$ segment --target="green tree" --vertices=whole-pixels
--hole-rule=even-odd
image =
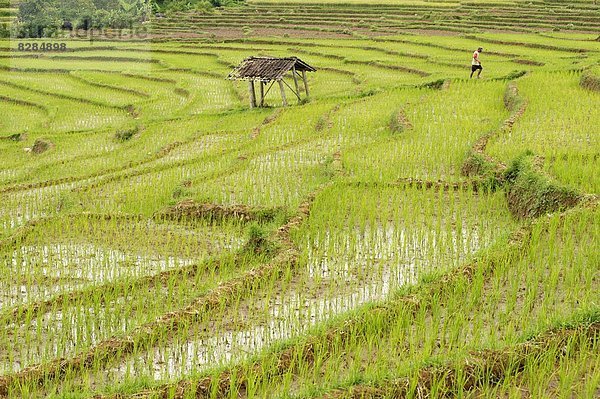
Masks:
[[[60,12],[60,16],[63,20],[63,22],[69,22],[74,27],[87,29],[91,24],[96,8],[92,0],[59,0]]]
[[[54,36],[60,29],[63,23],[60,10],[59,3],[57,0],[24,0],[19,5],[19,14],[16,26],[18,37],[43,37]]]
[[[104,10],[108,11],[116,9],[119,7],[119,1],[117,0],[93,0],[93,2],[98,10]]]
[[[129,28],[147,20],[151,16],[152,7],[151,0],[23,0],[19,7],[19,16],[16,29],[18,37],[47,37],[56,35],[64,28],[86,29],[95,28]]]

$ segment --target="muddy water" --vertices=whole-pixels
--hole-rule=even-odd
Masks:
[[[0,233],[5,232],[18,228],[33,220],[54,215],[64,208],[64,197],[61,201],[61,196],[82,182],[71,182],[45,187],[33,188],[6,194],[0,195],[0,201],[2,205],[0,208]]]
[[[242,301],[235,311],[214,314],[194,330],[173,338],[171,342],[129,359],[96,377],[100,380],[110,381],[127,376],[147,376],[157,379],[166,379],[191,373],[234,360],[241,360],[281,339],[291,338],[304,332],[311,326],[366,303],[384,298],[398,287],[415,282],[421,274],[436,268],[447,268],[461,263],[471,254],[491,242],[496,231],[482,231],[475,222],[472,227],[463,226],[460,232],[451,226],[441,234],[430,231],[375,227],[346,232],[340,231],[327,231],[320,240],[316,239],[307,247],[308,263],[289,280],[277,282],[270,292],[257,293],[254,297]]]
[[[131,280],[189,266],[212,254],[234,251],[243,246],[245,241],[239,229],[197,225],[191,226],[173,223],[157,223],[151,220],[131,221],[120,228],[120,234],[138,242],[135,249],[128,244],[107,236],[115,233],[112,223],[97,221],[91,231],[88,223],[73,223],[77,226],[88,226],[78,232],[64,232],[68,237],[58,237],[52,232],[53,243],[36,244],[40,240],[45,241],[44,225],[28,240],[32,244],[17,246],[0,254],[0,314],[9,315],[12,307],[50,299],[57,295],[122,280]],[[25,367],[56,357],[68,357],[114,335],[121,335],[141,324],[152,321],[159,315],[183,307],[193,299],[215,286],[217,278],[207,269],[205,277],[199,276],[198,280],[175,281],[167,286],[160,285],[137,291],[117,295],[109,302],[105,303],[89,298],[81,303],[65,306],[59,304],[58,308],[37,316],[31,320],[14,322],[8,319],[3,320],[3,329],[0,333],[0,373],[15,372]]]
[[[31,220],[41,217],[47,216],[47,213],[39,209],[36,204],[24,203],[10,210],[0,210],[0,226],[3,231],[9,231],[15,229],[24,225]]]
[[[126,237],[137,243],[133,249],[127,242],[114,238],[116,231],[113,226],[98,222],[92,230],[80,228],[89,225],[78,220],[74,225],[79,226],[63,231],[67,237],[57,237],[55,232],[46,233],[45,227],[40,227],[29,240],[32,244],[16,246],[0,253],[0,312],[10,307],[34,301],[46,300],[56,294],[73,291],[88,286],[96,286],[119,280],[135,279],[190,265],[212,254],[234,251],[242,247],[245,241],[240,230],[234,227],[226,229],[203,226],[190,227],[185,225],[156,223],[150,220],[132,221],[119,227],[119,236]],[[53,238],[54,243],[46,243],[45,235]],[[41,240],[45,243],[37,244]]]
[[[17,169],[0,169],[0,184],[6,184],[6,182],[11,180],[15,178],[18,174],[18,173]]]
[[[3,345],[17,350],[5,351],[0,346],[0,374],[11,373],[20,371],[24,368],[41,362],[45,359],[52,359],[58,357],[67,357],[117,333],[124,333],[130,328],[133,321],[139,321],[143,316],[139,316],[133,320],[123,316],[124,310],[132,311],[137,306],[142,307],[145,303],[136,301],[136,298],[124,297],[119,297],[105,304],[89,304],[85,306],[74,306],[67,309],[54,311],[42,314],[29,323],[11,323],[5,326],[2,339]],[[168,293],[166,289],[156,289],[155,293],[166,297]],[[29,342],[29,345],[22,345],[21,342]],[[143,308],[138,310],[143,313]]]
[[[3,274],[12,278],[0,278],[0,311],[10,307],[29,302],[49,299],[53,295],[77,289],[90,284],[100,284],[121,279],[141,277],[192,264],[196,260],[171,256],[163,257],[153,254],[130,253],[89,243],[57,243],[48,245],[30,246],[22,246],[12,252],[7,258],[1,259]]]

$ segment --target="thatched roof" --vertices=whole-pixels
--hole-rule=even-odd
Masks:
[[[285,74],[294,68],[298,71],[306,71],[313,72],[317,70],[296,57],[279,58],[271,57],[249,57],[243,61],[229,74],[228,79],[243,80],[253,80],[270,81],[282,79]]]

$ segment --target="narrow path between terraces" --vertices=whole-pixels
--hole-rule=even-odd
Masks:
[[[187,393],[194,392],[196,398],[207,398],[212,397],[227,398],[233,389],[243,393],[248,381],[244,379],[252,369],[265,380],[289,373],[294,373],[294,368],[300,366],[299,361],[304,362],[303,367],[314,366],[315,347],[319,347],[321,353],[327,351],[327,344],[338,347],[351,337],[361,336],[361,326],[366,325],[365,317],[376,315],[392,322],[398,315],[398,303],[416,313],[421,305],[428,303],[426,299],[444,290],[451,290],[456,281],[462,279],[470,280],[477,272],[488,276],[494,271],[495,260],[484,258],[468,264],[418,288],[417,293],[392,299],[374,307],[354,318],[346,318],[328,329],[323,333],[304,337],[299,344],[266,354],[269,360],[263,359],[250,364],[241,364],[225,370],[219,374],[203,377],[197,380],[183,379],[177,383],[164,385],[130,396],[137,398],[153,397],[170,398],[184,398]],[[493,176],[500,186],[506,183],[503,175],[507,167],[485,154],[486,145],[490,139],[509,130],[524,113],[527,107],[527,102],[518,97],[518,90],[512,81],[507,87],[505,105],[512,113],[500,128],[483,136],[474,144],[470,157],[480,156],[492,166]],[[596,339],[599,326],[597,322],[580,328],[552,331],[532,342],[521,344],[507,350],[511,353],[516,353],[519,364],[534,356],[549,342],[561,345],[562,340],[581,335],[590,339]],[[475,170],[470,166],[471,160],[467,158],[462,172],[472,180],[461,183],[451,183],[440,181],[425,181],[407,178],[386,185],[399,186],[415,186],[419,188],[448,191],[470,188],[477,192],[480,188],[490,189],[489,182],[482,178],[482,170]],[[496,373],[499,382],[503,378],[502,371],[506,369],[505,360],[514,361],[515,356],[501,357],[487,351],[473,355],[483,360],[472,370],[484,374],[490,370]],[[506,252],[516,257],[526,246],[533,224],[527,223],[516,231],[509,240]],[[339,393],[333,392],[325,396],[333,398],[342,397],[379,397],[380,388],[356,386]],[[424,390],[440,375],[447,375],[448,366],[437,368],[425,368],[419,372],[421,385]],[[406,397],[407,387],[404,379],[400,379],[389,386],[394,393],[405,392],[398,397]],[[597,199],[584,202],[585,207],[594,208],[598,205]],[[469,380],[469,387],[479,386],[480,380]],[[110,396],[98,396],[94,398],[122,398],[122,395]],[[337,175],[344,175],[340,162],[337,167]],[[571,211],[566,210],[560,214],[561,219]],[[352,182],[347,184],[359,186],[366,183]],[[336,162],[340,161],[340,153],[335,153]],[[448,378],[448,385],[454,384],[454,379]],[[384,335],[387,322],[379,333]],[[543,218],[532,223],[546,223]],[[235,387],[232,387],[232,376],[235,376]],[[268,368],[267,365],[275,364],[274,368]],[[579,201],[571,206],[577,206]]]
[[[17,386],[30,382],[39,382],[61,378],[69,372],[113,363],[142,348],[149,348],[158,336],[175,333],[183,324],[199,320],[201,314],[207,313],[236,297],[248,295],[264,280],[279,277],[284,265],[297,265],[299,252],[290,238],[291,232],[307,220],[315,197],[330,184],[333,180],[311,193],[300,205],[295,215],[279,228],[271,238],[278,248],[271,261],[220,285],[208,294],[198,298],[184,308],[167,314],[153,322],[139,327],[127,337],[119,337],[101,342],[86,352],[69,359],[61,359],[27,368],[17,373],[0,377],[0,395],[8,396]],[[504,100],[512,115],[501,128],[482,137],[475,143],[470,157],[480,157],[491,166],[492,174],[497,184],[505,184],[503,176],[507,166],[494,160],[485,154],[487,142],[505,129],[511,129],[516,120],[526,111],[527,103],[518,99],[518,92],[513,83],[507,87],[508,98]],[[177,399],[193,388],[197,397],[209,397],[215,384],[219,387],[217,397],[226,397],[229,393],[231,375],[235,375],[235,367],[216,377],[206,377],[196,382],[186,380],[156,388],[151,391],[138,393],[135,397],[157,395],[164,397],[175,390]],[[310,365],[315,339],[324,339],[329,342],[349,336],[347,328],[355,331],[361,325],[361,319],[347,321],[342,327],[334,327],[321,337],[309,337],[304,345],[291,347],[275,354],[279,359],[278,366],[273,375],[279,375],[288,371],[292,364],[292,359],[303,359]],[[393,300],[372,311],[377,312],[389,312],[388,316],[393,317],[396,303],[408,304],[416,309],[420,306],[420,297],[426,297],[436,290],[442,290],[450,287],[456,278],[468,277],[481,268],[481,264],[469,264],[424,287],[421,294]],[[461,190],[467,187],[477,191],[486,183],[485,168],[474,168],[468,165],[473,161],[468,158],[462,171],[472,180],[462,183],[451,183],[440,181],[425,181],[408,178],[400,180],[392,185],[403,185],[436,190]],[[529,227],[518,229],[510,243],[516,252],[525,244]],[[40,313],[52,305],[48,301],[31,305],[27,308],[13,310],[13,316],[17,317],[29,311]],[[344,174],[338,151],[334,156],[334,169],[338,177]],[[160,275],[142,279],[138,284],[157,284],[161,279]],[[183,276],[197,272],[199,266],[195,265],[189,269],[173,271]],[[253,137],[259,136],[261,127],[274,121],[267,117],[253,132]],[[222,208],[215,208],[205,212],[213,217],[222,217]],[[588,202],[588,206],[597,206],[596,198]],[[251,366],[257,370],[263,366],[258,362]],[[235,383],[243,387],[244,382],[238,378]],[[249,207],[241,213],[250,215]],[[361,186],[361,182],[348,183]],[[579,205],[578,200],[570,206]],[[483,267],[493,268],[493,264]],[[62,300],[68,300],[69,296],[65,296]],[[480,181],[476,177],[485,178]]]

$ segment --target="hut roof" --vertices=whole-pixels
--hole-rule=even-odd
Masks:
[[[243,61],[229,74],[228,79],[241,80],[256,80],[269,81],[282,79],[285,74],[294,68],[298,71],[308,71],[313,72],[317,70],[303,61],[296,57],[279,58],[271,57],[249,57]]]

